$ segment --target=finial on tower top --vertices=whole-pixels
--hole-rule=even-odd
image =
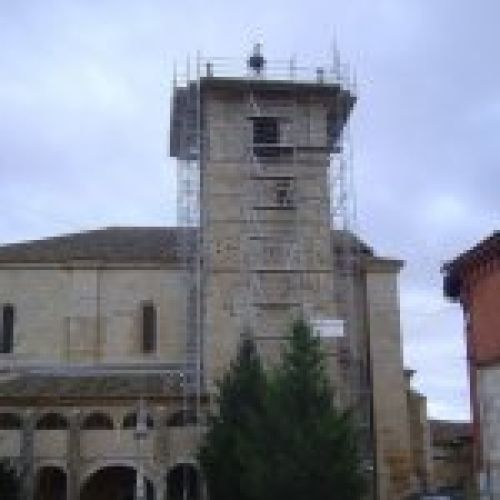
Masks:
[[[257,42],[254,46],[252,55],[249,58],[247,63],[249,68],[256,74],[259,75],[261,74],[264,68],[266,61],[262,54],[262,44]]]

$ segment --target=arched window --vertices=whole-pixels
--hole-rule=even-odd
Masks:
[[[156,308],[153,302],[147,301],[142,303],[141,308],[141,348],[143,353],[147,354],[156,352],[157,336],[157,315]]]
[[[86,416],[82,424],[82,429],[87,430],[111,430],[114,428],[113,421],[109,416],[103,413],[99,412],[95,412]]]
[[[195,425],[198,419],[194,412],[190,411],[180,410],[167,417],[166,423],[167,427],[180,427],[190,425]]]
[[[123,429],[136,429],[137,427],[137,412],[133,412],[128,414],[124,417],[122,425]],[[152,429],[154,427],[154,423],[152,418],[151,415],[147,414],[146,417],[146,426],[148,429]]]
[[[68,428],[68,422],[65,417],[57,413],[47,413],[38,420],[36,427],[37,430],[64,430]]]
[[[0,430],[16,430],[21,429],[22,425],[21,418],[17,415],[13,413],[0,413]]]

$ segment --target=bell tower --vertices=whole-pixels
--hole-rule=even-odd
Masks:
[[[191,303],[192,313],[186,315],[186,327],[191,333],[191,349],[197,346],[204,379],[209,384],[220,377],[234,356],[240,336],[247,333],[253,336],[266,364],[276,360],[293,318],[306,317],[325,338],[325,344],[337,348],[346,326],[339,295],[340,285],[334,275],[334,253],[332,249],[332,232],[338,199],[334,200],[336,178],[332,171],[332,162],[342,151],[343,130],[355,102],[351,84],[334,64],[306,69],[294,62],[268,62],[257,44],[244,64],[223,59],[198,59],[194,71],[191,66],[182,78],[178,74],[174,89],[171,134],[171,155],[178,158],[179,223],[186,236],[183,252],[187,260],[197,306]]]

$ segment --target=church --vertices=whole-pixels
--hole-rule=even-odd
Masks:
[[[177,159],[177,227],[113,227],[0,246],[0,458],[19,474],[23,500],[182,499],[196,500],[207,495],[197,462],[197,451],[216,392],[216,384],[234,357],[241,334],[250,332],[267,367],[277,362],[292,319],[305,316],[322,340],[339,406],[354,409],[361,430],[364,467],[374,495],[381,500],[399,500],[412,492],[416,482],[411,460],[408,406],[402,356],[398,288],[401,260],[379,256],[353,233],[349,225],[349,186],[345,136],[356,97],[350,81],[335,65],[304,70],[292,61],[284,67],[267,62],[258,46],[241,69],[230,69],[214,60],[198,60],[175,78],[171,105],[170,154]]]

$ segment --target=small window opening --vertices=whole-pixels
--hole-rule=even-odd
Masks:
[[[12,353],[14,345],[14,332],[15,310],[14,306],[11,304],[4,304],[2,310],[2,321],[0,331],[0,353]]]
[[[258,145],[263,144],[278,144],[280,139],[279,134],[279,127],[278,120],[273,117],[260,117],[253,120],[253,140],[254,144]]]
[[[276,193],[276,202],[277,206],[282,207],[291,207],[293,204],[292,186],[291,188],[290,182],[286,181],[281,181],[276,184],[275,195]]]
[[[146,302],[142,304],[142,353],[152,353],[156,351],[157,335],[157,322],[155,305],[151,302]]]

